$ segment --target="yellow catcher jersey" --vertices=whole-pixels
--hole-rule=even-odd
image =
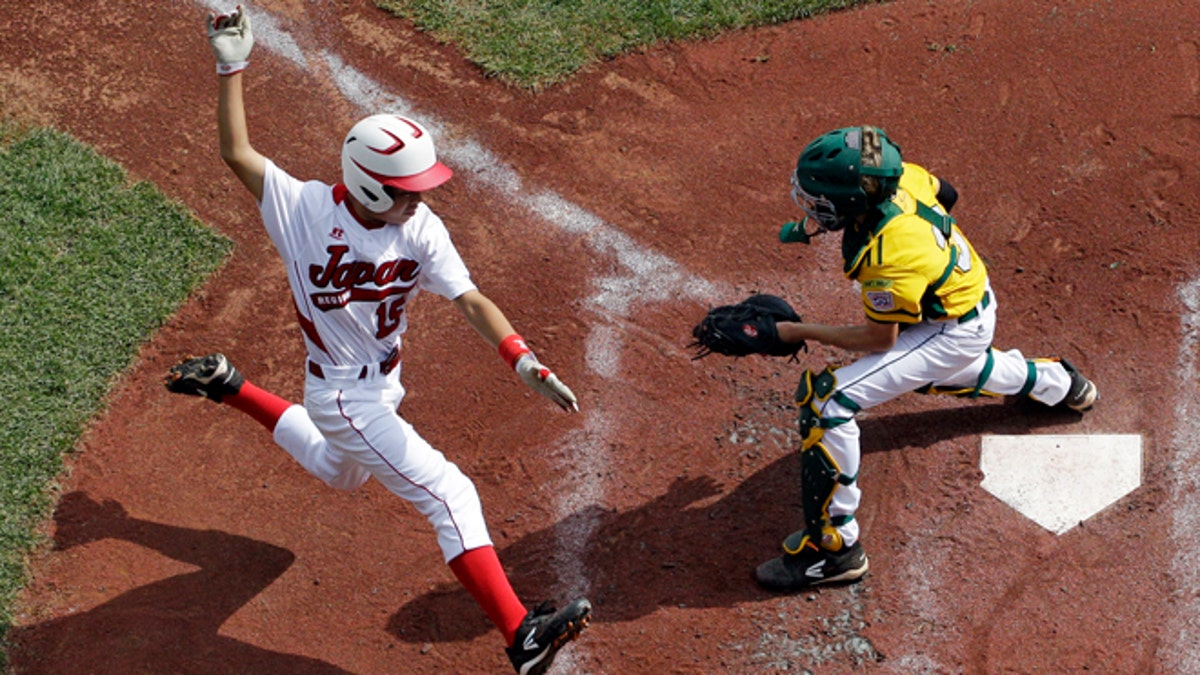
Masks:
[[[869,232],[849,233],[843,244],[846,276],[860,282],[866,316],[874,321],[907,324],[928,320],[955,319],[972,310],[982,299],[988,284],[987,272],[984,264],[957,225],[936,199],[939,182],[927,169],[905,162],[896,195],[880,207],[882,215]]]

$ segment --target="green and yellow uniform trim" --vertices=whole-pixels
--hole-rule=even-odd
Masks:
[[[988,281],[986,267],[953,219],[937,201],[938,180],[921,166],[905,163],[896,195],[877,209],[867,221],[846,230],[843,240],[844,274],[860,284],[864,309],[870,320],[889,323],[912,324],[925,320],[959,319],[976,308],[984,298]]]

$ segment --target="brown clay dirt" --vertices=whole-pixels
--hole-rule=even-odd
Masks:
[[[443,301],[418,301],[406,345],[406,417],[477,481],[501,557],[526,601],[588,593],[596,607],[592,629],[559,657],[557,673],[880,672],[894,673],[1195,672],[1196,579],[1181,528],[1195,427],[1180,426],[1198,399],[1192,364],[1196,268],[1200,126],[1199,4],[1191,0],[903,0],[693,43],[664,45],[601,64],[537,96],[485,78],[456,52],[360,0],[257,2],[306,59],[304,67],[260,41],[246,83],[253,142],[294,175],[336,182],[338,142],[362,110],[337,87],[340,62],[444,125],[443,144],[471,139],[521,179],[515,190],[488,182],[486,166],[453,165],[460,177],[433,196],[478,282],[581,398],[582,415],[561,415],[526,390]],[[163,190],[237,243],[234,256],[148,344],[72,457],[47,549],[36,553],[9,650],[14,673],[389,673],[506,672],[501,640],[447,571],[424,519],[375,484],[340,494],[303,472],[251,419],[212,403],[167,395],[160,376],[180,355],[222,350],[258,384],[295,400],[301,396],[303,351],[280,266],[250,200],[216,156],[213,63],[201,28],[202,4],[3,1],[0,90],[6,110],[68,131]],[[958,219],[989,263],[1001,307],[997,346],[1069,358],[1099,382],[1102,403],[1084,419],[1020,404],[905,397],[863,416],[862,526],[873,569],[860,585],[782,597],[757,589],[749,574],[801,520],[790,395],[801,368],[847,356],[818,346],[796,363],[687,358],[688,329],[706,307],[757,290],[784,294],[816,321],[858,321],[853,289],[839,277],[836,241],[787,247],[774,240],[779,224],[796,216],[788,197],[787,173],[803,143],[823,130],[858,123],[882,125],[906,153],[959,187]],[[980,489],[981,433],[1142,433],[1144,486],[1061,537],[1045,531]],[[603,222],[594,230],[562,228],[518,199],[545,192]]]

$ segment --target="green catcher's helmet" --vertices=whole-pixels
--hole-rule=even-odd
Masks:
[[[812,141],[800,154],[792,180],[792,197],[821,230],[834,231],[842,229],[853,219],[894,195],[903,169],[900,147],[889,139],[883,130],[870,126],[856,126],[831,131]]]

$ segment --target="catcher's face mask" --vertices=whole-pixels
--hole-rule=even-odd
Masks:
[[[791,193],[793,200],[805,213],[808,218],[822,230],[831,231],[840,230],[844,224],[839,220],[836,207],[833,202],[824,196],[812,195],[803,190],[795,173],[792,174],[791,181],[792,188]]]

